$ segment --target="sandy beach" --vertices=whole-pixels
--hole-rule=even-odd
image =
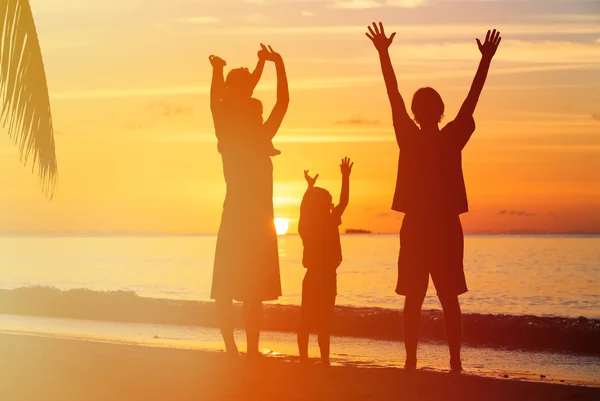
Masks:
[[[333,367],[325,371],[317,364],[305,367],[297,363],[268,358],[259,362],[248,362],[242,357],[233,363],[222,353],[102,343],[96,342],[13,335],[0,335],[0,355],[2,355],[0,397],[2,401],[23,400],[55,401],[88,400],[258,400],[264,401],[279,400],[399,400],[514,400],[595,400],[600,398],[600,389],[556,384],[524,382],[510,379],[498,379],[424,371],[408,374],[399,369],[382,369],[351,367]]]

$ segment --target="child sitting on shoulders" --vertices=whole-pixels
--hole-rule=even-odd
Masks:
[[[314,186],[318,176],[310,177],[307,169],[304,173],[308,188],[302,200],[298,230],[303,243],[303,265],[307,269],[302,286],[301,323],[297,338],[301,362],[308,362],[308,350],[309,334],[312,328],[317,330],[322,364],[329,366],[330,335],[337,288],[337,276],[336,271],[342,260],[339,227],[341,223],[341,217],[347,207],[349,199],[349,179],[353,163],[346,157],[341,162],[342,185],[339,204],[335,207],[332,202],[332,196],[327,190]]]

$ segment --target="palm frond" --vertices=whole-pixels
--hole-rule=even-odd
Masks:
[[[32,158],[32,171],[37,166],[43,192],[52,199],[57,181],[57,164],[52,120],[48,90],[42,56],[29,0],[0,0],[0,124],[8,130],[9,137],[13,139],[19,150],[24,166]]]

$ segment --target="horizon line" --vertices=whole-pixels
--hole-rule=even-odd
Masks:
[[[104,232],[90,232],[76,231],[54,232],[46,232],[36,231],[26,232],[0,231],[0,236],[141,236],[167,237],[200,236],[216,236],[217,232],[180,233],[174,232],[112,232],[108,231]],[[499,235],[503,236],[534,235],[549,235],[576,236],[589,235],[593,236],[600,235],[600,231],[547,231],[525,230],[516,230],[512,231],[505,231],[499,232],[491,231],[479,231],[465,232],[464,235]],[[363,235],[398,235],[398,231],[384,232],[370,232],[356,232],[354,233],[340,232],[340,235],[356,236]],[[277,237],[294,236],[300,236],[294,232],[281,235]]]

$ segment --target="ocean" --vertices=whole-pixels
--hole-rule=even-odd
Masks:
[[[32,286],[54,287],[62,290],[85,288],[96,291],[130,290],[143,297],[205,301],[209,299],[216,235],[187,236],[4,236],[0,237],[0,290]],[[460,297],[463,312],[470,313],[600,318],[600,236],[500,236],[466,235],[464,263],[469,292]],[[397,235],[343,235],[341,240],[344,260],[338,271],[338,291],[337,304],[355,307],[402,308],[403,298],[395,294],[399,241]],[[302,266],[302,243],[298,235],[279,236],[279,247],[283,296],[275,303],[296,305],[300,303],[302,278],[305,270]],[[431,281],[423,309],[441,308]]]
[[[113,341],[155,346],[170,346],[216,350],[222,349],[209,296],[216,236],[212,235],[183,236],[55,235],[5,235],[0,238],[0,332],[63,337],[97,341]],[[595,385],[600,372],[600,236],[512,236],[468,235],[465,239],[465,268],[469,292],[460,297],[464,315],[465,369],[478,374],[519,376],[530,380],[540,376]],[[335,363],[365,364],[369,366],[401,366],[403,355],[401,340],[401,313],[403,298],[394,293],[399,240],[396,235],[361,235],[342,235],[343,262],[338,271],[338,292],[332,355]],[[301,239],[296,235],[279,236],[279,246],[283,295],[278,301],[270,302],[265,311],[263,350],[274,355],[292,357],[296,351],[294,333],[297,327],[303,273]],[[439,301],[431,282],[425,302],[420,354],[427,369],[446,369],[447,360]],[[243,342],[243,331],[238,331],[241,346]],[[314,355],[318,348],[313,345],[310,352]]]

